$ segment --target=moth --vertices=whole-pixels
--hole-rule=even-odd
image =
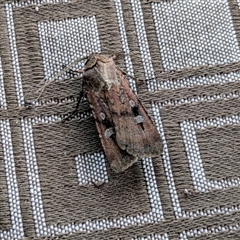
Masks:
[[[163,147],[161,139],[157,129],[145,108],[131,89],[128,82],[127,76],[117,66],[114,60],[114,57],[110,57],[97,53],[93,53],[88,57],[83,70],[79,71],[83,73],[83,88],[90,104],[103,149],[112,169],[116,172],[121,172],[128,168],[139,159],[146,157],[160,156]]]

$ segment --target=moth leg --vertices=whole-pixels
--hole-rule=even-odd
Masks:
[[[66,74],[71,78],[75,78],[74,77],[79,75],[79,71],[73,70],[72,68],[68,68],[70,69],[66,70]],[[64,68],[64,69],[68,66],[64,64],[63,66],[62,64],[62,68]]]
[[[139,79],[131,75],[126,72],[121,68],[117,66],[116,65],[116,69],[122,72],[123,74],[123,75],[127,76],[127,77],[132,79],[136,81],[139,81]],[[152,78],[151,78],[147,80],[152,80]]]
[[[77,111],[79,107],[81,102],[82,102],[82,99],[84,95],[84,91],[83,89],[84,85],[84,81],[82,81],[82,88],[79,94],[79,98],[76,106],[74,111],[68,116],[61,121],[63,122],[68,121],[70,118],[77,114]]]
[[[135,77],[131,75],[130,75],[122,69],[120,67],[116,66],[117,70],[121,71],[124,75],[136,81],[137,81],[139,80]]]

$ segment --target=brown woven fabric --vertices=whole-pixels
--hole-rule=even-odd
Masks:
[[[114,0],[92,1],[82,0],[46,1],[42,0],[18,1],[1,0],[0,5],[0,153],[0,239],[190,239],[239,239],[240,203],[240,139],[240,111],[240,51],[239,47],[240,33],[240,1],[234,0],[176,0],[166,1]],[[154,120],[164,143],[163,155],[152,159],[143,159],[121,174],[113,173],[105,158],[88,102],[84,100],[79,108],[77,115],[69,121],[61,121],[74,110],[81,87],[81,79],[66,72],[45,88],[40,98],[38,90],[43,86],[44,82],[53,78],[67,65],[79,58],[86,56],[93,52],[100,52],[118,55],[118,65],[135,78],[130,80],[130,84]],[[71,70],[77,70],[83,67],[85,60],[80,60]],[[33,102],[32,106],[25,105],[25,101]]]

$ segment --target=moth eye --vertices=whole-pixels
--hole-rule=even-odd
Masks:
[[[140,115],[139,115],[135,117],[135,119],[138,124],[144,122],[144,118]]]
[[[111,128],[106,129],[104,134],[106,138],[110,138],[109,137],[114,134],[114,130],[111,126]]]
[[[131,107],[134,107],[135,106],[135,102],[132,100],[130,100],[129,103]]]
[[[101,119],[104,120],[106,116],[105,115],[102,111],[100,114]]]

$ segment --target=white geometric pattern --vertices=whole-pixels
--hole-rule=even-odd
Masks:
[[[155,25],[163,63],[164,70],[171,70],[202,65],[211,65],[227,63],[240,60],[240,53],[229,7],[227,0],[197,0],[193,1],[189,0],[185,0],[181,1],[173,1],[169,2],[165,1],[160,1],[160,3],[152,3],[152,8]]]

